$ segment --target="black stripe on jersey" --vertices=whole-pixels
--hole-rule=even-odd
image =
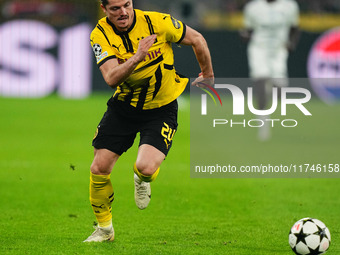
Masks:
[[[116,55],[112,55],[114,56],[110,56],[106,58],[96,65],[99,67],[105,63],[107,61],[111,59],[117,58]]]
[[[111,44],[107,36],[106,35],[105,31],[102,26],[101,27],[98,23],[97,25],[97,28],[102,32],[109,44],[111,47]]]
[[[183,32],[181,37],[179,41],[175,43],[180,44],[183,39],[184,39],[186,32],[186,26],[182,21],[183,25]]]
[[[172,65],[164,64],[164,68],[168,70],[173,70],[174,66],[175,65]]]
[[[130,39],[128,34],[127,33],[125,34],[126,33],[120,35],[120,36],[123,42],[125,48],[127,52],[132,52],[132,53],[134,52],[131,40]]]
[[[130,90],[126,96],[125,95],[124,101],[128,104],[130,104],[133,97],[134,91],[134,89],[130,87],[130,85],[126,82],[123,83],[126,85],[130,88]]]
[[[154,99],[157,94],[161,86],[162,80],[162,74],[160,64],[155,73],[156,81],[155,85],[155,89],[153,93],[153,97]]]
[[[144,85],[140,93],[139,92],[139,97],[136,108],[139,109],[143,109],[143,108],[145,101],[148,89],[149,89],[150,85],[150,79],[149,81],[148,79],[147,84]]]
[[[151,35],[155,34],[153,26],[150,18],[149,15],[144,15],[147,23],[148,23],[149,31],[150,31],[150,35]],[[157,37],[155,40],[155,44],[157,41]]]
[[[125,34],[125,36],[127,40],[130,50],[130,52],[134,53],[132,52],[134,52],[131,40],[130,39],[128,34],[129,33]]]
[[[162,55],[156,59],[152,61],[146,65],[140,68],[135,70],[133,73],[136,73],[141,71],[149,67],[157,64],[161,62],[162,60],[163,62],[163,55]]]
[[[124,36],[122,35],[120,35],[121,38],[123,42],[123,44],[127,52],[129,52],[128,45]]]
[[[144,15],[149,27],[150,33],[150,34],[154,34],[154,32],[150,17],[148,16],[150,15]]]

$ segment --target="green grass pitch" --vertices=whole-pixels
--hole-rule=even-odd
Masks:
[[[132,167],[137,151],[136,145],[121,157],[112,174],[112,181],[115,193],[115,200],[113,206],[113,221],[117,239],[112,243],[86,244],[81,242],[93,232],[92,225],[95,219],[88,200],[89,167],[93,157],[91,143],[96,127],[106,108],[105,104],[110,95],[104,94],[94,94],[90,98],[82,100],[66,100],[53,96],[39,100],[27,99],[12,99],[0,98],[0,137],[0,254],[178,254],[293,254],[288,244],[288,233],[294,222],[303,217],[315,217],[325,222],[332,234],[332,242],[328,254],[340,254],[339,220],[340,210],[340,179],[190,179],[189,104],[184,100],[180,100],[179,129],[174,139],[173,147],[162,166],[159,177],[152,185],[152,199],[148,209],[141,211],[134,205],[133,190],[133,172]],[[329,128],[313,126],[301,131],[306,137],[322,135],[317,131],[339,132],[339,106],[333,109],[336,118]],[[339,154],[339,143],[338,137],[325,136],[330,145],[322,148],[322,153],[334,155]],[[283,135],[275,134],[273,138],[266,146],[288,146]],[[315,144],[300,141],[298,146],[307,153],[315,151]],[[320,102],[311,101],[314,113],[318,111]],[[256,161],[252,155],[249,151],[249,161]],[[255,143],[255,138],[248,138]]]

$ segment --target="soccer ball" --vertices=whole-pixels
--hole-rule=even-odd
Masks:
[[[289,234],[289,243],[291,247],[295,254],[302,255],[308,255],[321,254],[325,253],[328,249],[331,241],[330,231],[329,230],[324,223],[319,220],[312,218],[303,218],[295,223],[292,227]]]

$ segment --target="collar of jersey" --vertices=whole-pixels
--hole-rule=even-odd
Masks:
[[[106,20],[109,25],[113,28],[114,32],[118,35],[126,34],[130,32],[134,27],[136,23],[136,13],[134,9],[134,19],[132,25],[130,27],[127,31],[122,31],[122,32],[118,30],[115,26],[108,18],[107,16],[106,19]]]

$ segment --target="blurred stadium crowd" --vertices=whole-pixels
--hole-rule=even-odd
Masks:
[[[241,13],[245,5],[249,0],[177,0],[166,1],[150,0],[134,0],[134,4],[135,8],[170,13],[175,17],[194,27],[209,28],[232,28],[234,26],[224,20],[229,16],[234,17]],[[91,17],[95,21],[103,15],[99,7],[100,0],[13,0],[0,0],[1,13],[0,18],[0,22],[5,19],[9,19],[13,16],[25,18],[38,14],[52,18],[49,14],[63,14],[69,17],[65,18],[70,19],[74,16],[82,16]],[[336,15],[340,13],[340,0],[296,0],[299,5],[301,14]],[[229,24],[221,25],[223,22]]]
[[[218,10],[229,13],[232,12],[238,12],[242,10],[244,6],[250,0],[212,0],[208,1],[200,0],[176,0],[168,1],[146,0],[141,1],[135,1],[135,5],[142,9],[151,9],[166,10],[170,10],[174,8],[181,9],[184,15],[190,13],[194,9],[200,7],[204,7],[205,10]],[[301,10],[301,12],[326,13],[336,13],[340,12],[340,0],[297,0]]]
[[[139,8],[145,10],[152,10],[170,13],[175,17],[195,28],[231,30],[240,29],[243,25],[243,18],[242,13],[244,6],[251,0],[212,0],[208,1],[200,0],[176,0],[168,1],[146,0],[134,0],[135,8]],[[319,32],[338,25],[340,21],[340,0],[296,0],[300,8],[302,29],[310,31]]]

